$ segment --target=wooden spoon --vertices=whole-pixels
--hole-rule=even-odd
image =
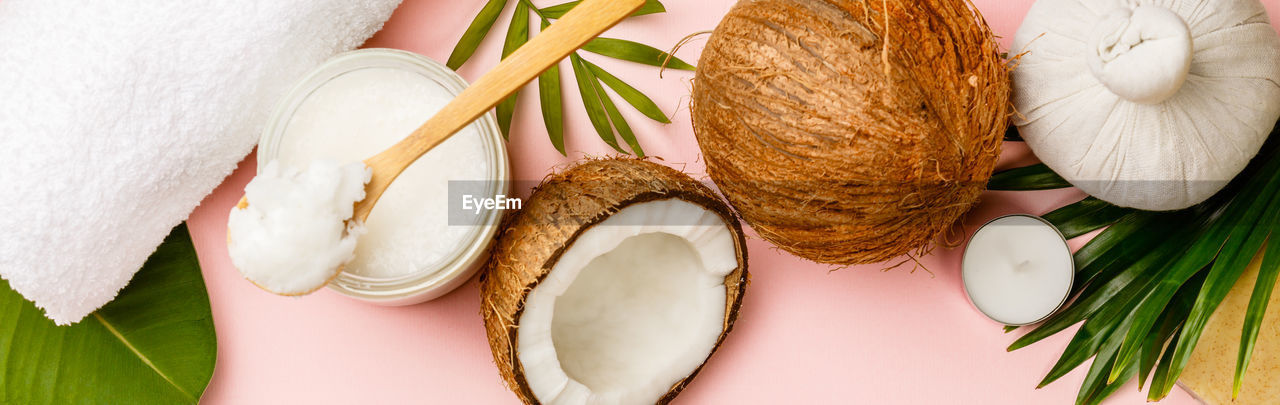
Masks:
[[[546,70],[643,6],[646,0],[585,0],[556,22],[499,63],[496,67],[477,80],[410,135],[391,147],[363,161],[372,169],[372,178],[366,189],[366,197],[355,205],[353,220],[362,222],[366,220],[379,198],[400,174],[417,159],[488,111]],[[236,206],[242,209],[248,205],[247,198],[243,197]]]

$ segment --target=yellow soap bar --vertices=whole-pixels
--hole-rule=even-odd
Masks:
[[[1228,404],[1234,405],[1265,404],[1273,405],[1280,402],[1280,290],[1272,293],[1247,373],[1238,398],[1232,402],[1232,386],[1245,314],[1260,270],[1262,254],[1258,254],[1211,318],[1180,380],[1181,385],[1207,405]]]

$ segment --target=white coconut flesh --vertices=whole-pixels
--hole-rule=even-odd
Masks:
[[[549,404],[653,404],[675,384],[698,368],[708,357],[723,329],[726,307],[725,277],[738,267],[733,234],[721,217],[697,204],[675,199],[632,204],[580,234],[540,283],[530,292],[519,320],[518,355],[526,380],[538,402]]]

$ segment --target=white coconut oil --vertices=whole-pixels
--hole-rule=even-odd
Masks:
[[[371,175],[370,169],[361,162],[339,164],[331,159],[315,160],[305,169],[279,165],[279,161],[272,161],[245,187],[245,200],[231,210],[228,221],[228,251],[233,264],[245,277],[266,290],[283,295],[305,294],[322,287],[337,274],[342,265],[352,259],[359,235],[363,233],[363,226],[357,221],[352,221],[354,204],[365,197],[365,186]]]
[[[370,279],[391,279],[413,275],[439,268],[472,241],[481,216],[454,215],[451,223],[448,197],[452,195],[483,194],[494,162],[476,125],[472,125],[443,142],[405,170],[381,197],[365,223],[366,233],[360,236],[353,259],[345,266],[344,272]],[[305,167],[314,160],[333,159],[342,162],[361,161],[390,147],[412,132],[449,102],[454,95],[439,83],[417,72],[391,67],[367,67],[343,73],[329,80],[306,95],[288,120],[278,144],[275,158],[288,166]]]

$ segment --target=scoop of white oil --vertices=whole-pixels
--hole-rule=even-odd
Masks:
[[[449,200],[452,186],[454,196],[485,194],[492,166],[482,133],[473,124],[443,142],[406,169],[380,198],[365,223],[366,232],[355,249],[355,258],[344,267],[344,272],[373,279],[389,279],[432,272],[444,265],[461,249],[480,223],[480,217],[457,213],[450,222]],[[283,132],[276,158],[286,165],[304,167],[316,160],[331,159],[343,162],[358,162],[394,145],[445,106],[454,97],[450,91],[432,79],[411,71],[382,66],[351,71],[333,78],[315,90],[298,105]]]
[[[353,215],[354,204],[365,197],[365,184],[370,180],[371,170],[361,162],[342,165],[332,160],[317,160],[304,170],[281,165],[276,161],[270,162],[245,188],[246,202],[232,209],[228,221],[228,248],[233,264],[248,279],[266,290],[283,295],[306,294],[323,286],[338,273],[343,264],[352,259],[362,227],[355,221],[347,222]]]

